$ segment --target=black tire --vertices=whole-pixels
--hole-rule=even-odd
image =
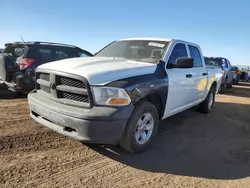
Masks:
[[[199,111],[202,113],[206,114],[210,113],[212,109],[214,104],[215,98],[216,87],[214,86],[213,85],[208,93],[207,97],[206,98],[199,106]],[[210,108],[209,103],[210,95],[213,95],[213,98],[211,107]]]
[[[238,80],[234,79],[233,82],[234,85],[238,85]]]
[[[222,83],[224,84],[221,84],[219,91],[220,94],[224,94],[226,91],[226,83]]]
[[[143,101],[136,105],[136,106],[127,123],[127,125],[123,135],[122,138],[119,143],[122,148],[132,154],[143,152],[149,148],[151,144],[153,139],[157,133],[159,121],[159,116],[158,111],[155,106],[151,103],[146,101]],[[154,124],[151,136],[149,138],[146,143],[142,144],[139,144],[136,140],[135,134],[137,128],[137,124],[139,120],[143,115],[145,113],[150,113],[150,114],[153,118]]]
[[[227,88],[231,89],[233,84],[233,79],[228,85],[227,83]]]

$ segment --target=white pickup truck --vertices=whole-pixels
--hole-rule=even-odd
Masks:
[[[44,64],[38,67],[36,71],[36,89],[29,93],[28,98],[31,117],[41,124],[61,134],[83,142],[106,144],[120,144],[121,147],[129,152],[134,153],[145,151],[149,146],[157,132],[158,126],[161,120],[190,108],[194,106],[199,105],[200,112],[209,113],[213,106],[215,97],[220,87],[222,75],[222,70],[219,68],[206,68],[202,52],[198,45],[184,41],[172,39],[173,40],[154,38],[133,38],[114,41],[98,52],[94,57],[74,58],[62,60]]]

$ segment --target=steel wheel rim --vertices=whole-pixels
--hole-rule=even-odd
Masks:
[[[210,110],[213,104],[213,101],[214,97],[212,92],[209,97],[208,106],[208,107]]]
[[[139,119],[136,126],[135,137],[137,143],[140,144],[145,144],[150,138],[153,132],[154,126],[154,121],[153,116],[149,113],[144,113]]]

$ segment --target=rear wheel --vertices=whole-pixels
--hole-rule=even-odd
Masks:
[[[233,82],[234,85],[238,85],[238,80],[236,79],[234,79]]]
[[[199,108],[200,112],[205,113],[205,114],[210,113],[214,104],[215,98],[215,93],[216,87],[214,86],[212,86],[206,98],[199,106]]]
[[[153,139],[157,132],[159,121],[159,117],[158,112],[156,108],[152,103],[145,101],[143,101],[136,105],[135,109],[131,115],[131,116],[128,121],[127,126],[125,130],[122,138],[119,144],[125,150],[131,153],[137,153],[145,151],[151,144]]]
[[[222,83],[224,84],[221,84],[219,92],[220,94],[224,94],[226,91],[226,83]]]
[[[227,83],[227,88],[231,89],[233,84],[233,79],[228,85]]]

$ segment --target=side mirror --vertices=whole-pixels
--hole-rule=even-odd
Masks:
[[[192,58],[178,58],[176,59],[176,63],[175,67],[178,68],[193,68],[194,66],[194,59]]]

